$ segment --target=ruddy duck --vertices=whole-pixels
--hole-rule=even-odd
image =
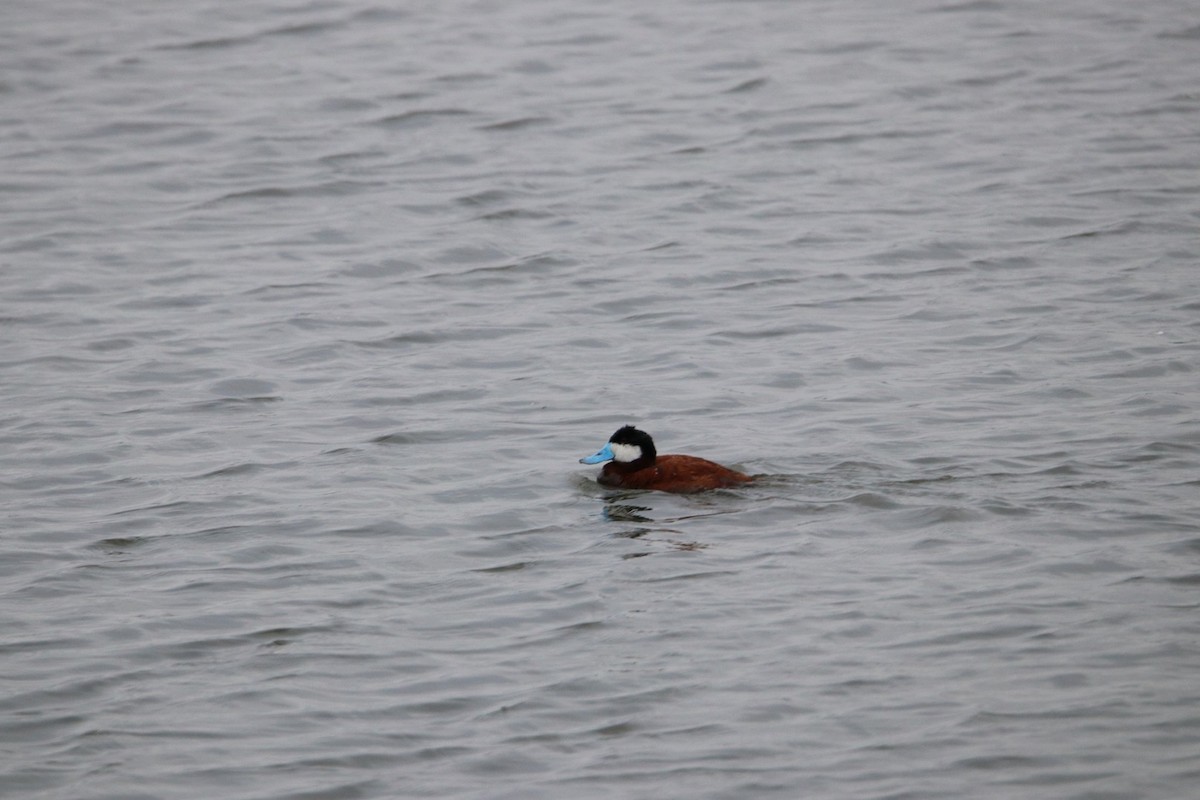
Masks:
[[[616,431],[602,449],[593,455],[580,459],[580,463],[593,464],[607,462],[598,477],[599,483],[606,486],[633,489],[655,490],[678,493],[690,493],[731,486],[752,481],[752,477],[701,458],[685,455],[657,455],[653,440],[647,433],[628,425]]]

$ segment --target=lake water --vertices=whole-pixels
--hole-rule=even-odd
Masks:
[[[1200,19],[1191,0],[807,2],[490,2],[18,0],[0,6],[0,787],[4,798],[315,800],[319,798],[1066,798],[1192,798],[1200,775]],[[625,422],[652,432],[661,451],[697,454],[762,476],[749,488],[688,496],[604,491],[578,462]]]

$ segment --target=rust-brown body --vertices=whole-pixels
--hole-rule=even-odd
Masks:
[[[690,493],[733,486],[752,481],[752,477],[705,459],[684,455],[664,455],[655,457],[647,464],[645,459],[630,463],[620,463],[613,461],[606,463],[598,477],[598,481],[603,485],[616,488],[654,490],[677,493]]]

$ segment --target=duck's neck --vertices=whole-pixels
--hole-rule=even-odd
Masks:
[[[612,471],[621,474],[627,474],[651,467],[655,464],[656,458],[655,454],[644,454],[634,461],[626,462],[610,461],[608,466]]]

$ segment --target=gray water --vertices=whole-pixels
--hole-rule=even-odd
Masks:
[[[6,798],[1002,798],[1186,798],[1200,782],[1200,19],[1194,1],[619,2],[117,2],[17,0],[0,5],[0,793]],[[604,491],[578,461],[627,421],[651,431],[662,451],[698,454],[763,476],[750,488],[688,496]]]

